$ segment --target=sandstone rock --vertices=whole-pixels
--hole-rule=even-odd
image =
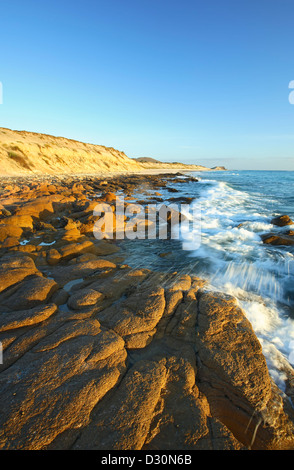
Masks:
[[[5,208],[5,207],[0,204],[0,213],[1,217],[8,217],[12,215],[11,212],[6,209]]]
[[[142,332],[137,333],[133,333],[129,335],[124,336],[125,345],[127,349],[139,349],[144,348],[149,344],[150,344],[157,330],[155,327],[154,329]]]
[[[169,282],[171,283],[170,290],[173,291],[186,291],[190,289],[191,285],[191,277],[188,275],[179,273],[175,275],[173,280]]]
[[[64,305],[66,304],[69,297],[69,295],[67,291],[62,288],[60,289],[58,289],[52,296],[50,300],[52,302],[56,304],[57,306]]]
[[[164,289],[153,284],[146,283],[146,285],[143,284],[137,288],[135,292],[126,299],[121,302],[98,314],[98,318],[103,318],[107,326],[111,328],[124,338],[134,334],[152,331],[158,323],[164,313],[165,303]],[[141,343],[145,346],[147,344]]]
[[[0,219],[0,224],[10,225],[23,228],[27,228],[32,229],[33,227],[33,220],[31,216],[29,215],[12,215],[14,216],[7,217],[4,219]]]
[[[234,298],[216,293],[202,293],[199,301],[197,349],[201,366],[199,370],[199,375],[201,390],[205,393],[211,408],[212,415],[216,417],[229,428],[237,439],[249,448],[258,449],[293,448],[294,444],[293,432],[294,428],[293,423],[284,411],[282,398],[274,390],[262,352],[261,346],[254,333],[250,324]]]
[[[59,263],[59,262],[62,258],[62,256],[58,251],[57,249],[51,248],[46,255],[47,263],[52,266],[54,266]]]
[[[290,218],[288,215],[282,215],[277,217],[276,217],[271,220],[271,223],[274,225],[280,226],[280,227],[288,225],[290,225],[294,224],[294,223]]]
[[[108,277],[99,279],[98,281],[91,282],[87,282],[87,286],[92,289],[96,290],[102,293],[105,297],[104,304],[104,308],[110,305],[114,302],[120,299],[124,299],[126,297],[126,293],[133,291],[137,285],[138,285],[147,278],[150,271],[146,269],[133,270],[127,266],[125,268],[116,272],[109,279]],[[106,309],[105,312],[100,312],[106,322],[109,317],[108,313],[108,309]]]
[[[35,307],[31,309],[24,310],[20,310],[15,312],[10,312],[0,313],[0,332],[37,324],[47,319],[57,311],[57,306],[54,304],[44,305]]]
[[[11,256],[7,255],[2,257],[0,261],[0,292],[2,292],[9,287],[21,281],[27,277],[33,275],[37,273],[37,269],[34,262],[30,257],[26,256]]]
[[[294,238],[292,234],[288,235],[286,234],[274,234],[270,233],[268,234],[262,235],[262,240],[264,244],[277,245],[277,246],[282,245],[288,246],[293,245],[294,245]]]
[[[131,450],[137,450],[142,448],[147,435],[154,411],[160,397],[160,393],[166,381],[166,376],[167,372],[164,365],[153,362],[144,362],[135,365],[123,380],[115,396],[110,402],[108,406],[113,411],[110,413],[105,413],[105,407],[97,411],[95,418],[95,422],[84,431],[74,446],[74,449]]]
[[[75,199],[66,198],[62,195],[58,194],[54,194],[52,195],[44,196],[36,198],[34,201],[28,202],[21,207],[17,208],[15,212],[15,216],[32,216],[38,219],[45,220],[55,212],[56,209],[62,205],[66,205]]]
[[[151,450],[164,449],[168,450],[207,449],[219,448],[240,449],[241,445],[223,425],[216,420],[210,417],[209,407],[205,397],[201,395],[195,383],[196,370],[194,349],[182,343],[177,345],[166,342],[152,343],[144,358],[137,361],[115,391],[107,397],[104,403],[98,404],[92,416],[91,423],[83,430],[73,446],[74,449],[131,450]],[[217,442],[214,438],[216,428],[218,432]],[[175,352],[181,345],[181,353]],[[110,409],[111,413],[106,412]]]
[[[85,288],[80,290],[76,293],[70,296],[68,300],[68,306],[73,309],[76,310],[86,307],[95,305],[99,302],[104,298],[104,295],[96,290],[90,289]]]
[[[47,446],[65,431],[77,429],[88,424],[90,415],[93,409],[106,393],[116,384],[125,368],[126,355],[122,341],[112,332],[100,329],[98,322],[90,321],[86,325],[83,320],[82,324],[73,323],[63,332],[59,330],[41,342],[0,375],[1,393],[0,399],[2,412],[0,419],[0,449],[40,450]]]
[[[2,247],[7,248],[18,246],[19,244],[20,243],[18,238],[11,236],[13,237],[7,237],[3,243],[2,242]]]
[[[6,187],[5,185],[4,191],[7,192],[14,193],[20,191],[20,187],[16,185],[7,185]]]
[[[51,275],[54,279],[59,285],[61,287],[65,286],[68,282],[79,279],[88,278],[94,281],[95,277],[98,278],[105,273],[109,273],[116,268],[116,264],[110,261],[102,259],[94,260],[75,264],[66,266],[51,266]]]
[[[0,242],[3,242],[6,238],[11,237],[19,239],[22,235],[23,233],[23,229],[20,227],[11,225],[1,224],[0,227]]]
[[[86,240],[86,241],[79,243],[73,243],[67,244],[63,247],[60,248],[59,252],[62,259],[63,260],[69,260],[82,254],[87,253],[91,253],[95,252],[95,245],[90,240]]]
[[[52,279],[48,279],[39,275],[34,275],[29,278],[23,280],[15,286],[12,286],[0,295],[0,311],[6,311],[6,309],[13,310],[27,309],[32,308],[40,304],[48,301],[53,294],[58,288],[58,284]]]
[[[167,356],[165,360],[165,366],[167,370],[167,380],[164,389],[161,394],[161,398],[152,422],[144,445],[144,449],[166,449],[170,451],[181,450],[199,450],[204,449],[208,450],[219,449],[232,449],[236,450],[243,447],[233,436],[228,429],[214,418],[210,417],[210,410],[205,396],[201,394],[195,382],[197,370],[195,360],[195,355],[193,349],[183,343],[181,346],[181,353],[177,352],[177,348],[174,348],[173,354]],[[216,436],[216,428],[219,434]],[[181,400],[177,399],[181,396]]]
[[[73,177],[60,182],[58,178],[43,183],[20,183],[18,193],[1,202],[14,214],[2,212],[3,255],[0,261],[0,339],[4,349],[4,360],[0,368],[0,449],[59,449],[148,450],[257,449],[294,448],[293,411],[270,378],[261,347],[244,313],[232,297],[202,291],[205,282],[184,272],[154,273],[147,269],[132,269],[127,264],[118,266],[126,260],[115,255],[121,243],[108,240],[96,240],[91,232],[97,218],[91,213],[102,200],[114,208],[115,192],[122,191],[146,190],[147,185],[155,191],[173,181],[174,176],[131,176],[112,178],[107,185],[107,193],[99,199],[96,191],[105,191],[99,178],[79,179]],[[20,232],[24,238],[32,220],[34,233],[27,245],[18,245]],[[292,369],[287,370],[287,394],[294,376]],[[12,223],[27,221],[23,228]],[[183,202],[184,198],[172,198],[174,202]],[[291,232],[279,234],[291,238]],[[8,231],[20,231],[14,236]],[[167,222],[173,222],[171,213]],[[47,245],[54,240],[54,246]]]
[[[82,254],[86,254],[88,253],[93,254],[97,256],[102,256],[115,253],[120,250],[117,246],[104,240],[93,242],[90,240],[85,240],[78,243],[69,243],[59,248],[60,260],[64,260],[67,261],[79,256]]]
[[[116,194],[112,193],[113,192],[108,192],[104,195],[103,195],[101,199],[106,202],[108,203],[111,202],[116,201],[116,197],[117,198]]]

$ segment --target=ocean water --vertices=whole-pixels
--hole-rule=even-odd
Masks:
[[[164,189],[160,190],[165,204],[170,204],[169,197],[189,196],[193,198],[190,208],[197,207],[197,216],[202,215],[195,225],[197,233],[194,242],[190,232],[182,234],[180,240],[133,240],[124,242],[128,255],[126,262],[133,266],[142,266],[155,270],[193,274],[209,281],[207,288],[230,294],[237,298],[252,326],[262,346],[271,376],[281,389],[285,390],[286,379],[285,368],[291,371],[294,366],[294,246],[273,246],[262,243],[261,235],[269,232],[279,233],[293,229],[294,225],[283,227],[277,227],[271,224],[272,217],[287,214],[294,221],[294,172],[276,171],[216,171],[188,173],[198,178],[198,182],[185,182],[184,175],[181,183],[168,184],[179,191],[173,195]],[[138,199],[142,196],[138,187]],[[162,252],[166,252],[167,256],[161,256]]]
[[[294,229],[294,225],[281,228],[271,224],[272,217],[287,214],[294,221],[294,172],[276,171],[222,171],[193,174],[200,180],[193,185],[192,193],[195,198],[194,204],[201,205],[201,244],[193,249],[193,244],[183,242],[183,247],[190,252],[193,262],[198,261],[197,274],[209,280],[210,288],[231,294],[238,299],[262,345],[271,375],[278,385],[283,389],[285,378],[285,363],[294,366],[294,246],[273,246],[264,244],[261,239],[261,235],[269,232],[279,233]]]

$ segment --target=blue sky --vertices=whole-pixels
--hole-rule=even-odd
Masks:
[[[289,103],[289,82],[294,79],[294,0],[288,0],[147,0],[104,0],[58,0],[1,0],[0,57],[0,80],[3,85],[3,103],[0,107],[0,127],[46,133],[118,148],[131,157],[151,157],[166,161],[180,161],[211,166],[223,164],[232,169],[294,169],[294,106]]]

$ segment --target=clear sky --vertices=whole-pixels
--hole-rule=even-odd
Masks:
[[[294,169],[294,106],[289,103],[289,82],[294,79],[294,0],[49,0],[0,0],[0,81],[3,85],[3,102],[0,106],[0,127],[46,133],[122,149],[129,157],[151,157],[166,161],[179,161],[213,166],[224,165],[231,169]]]

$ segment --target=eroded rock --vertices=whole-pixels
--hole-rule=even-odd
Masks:
[[[271,222],[274,226],[275,225],[282,227],[287,225],[291,225],[294,224],[293,222],[288,215],[283,215],[276,217],[271,220]]]
[[[294,424],[285,411],[282,398],[277,392],[271,381],[261,346],[252,329],[251,325],[240,308],[234,298],[218,293],[202,293],[199,302],[199,310],[197,324],[197,348],[200,362],[199,377],[201,385],[201,389],[206,395],[211,408],[212,415],[216,417],[230,429],[238,440],[248,447],[257,449],[294,448]]]
[[[93,408],[112,387],[116,384],[125,368],[126,355],[123,341],[118,338],[115,343],[113,339],[115,333],[100,329],[99,323],[95,326],[91,321],[89,330],[84,323],[80,329],[77,324],[72,325],[71,332],[64,330],[62,334],[58,333],[41,342],[0,375],[1,391],[0,401],[2,411],[0,421],[0,449],[25,449],[38,450],[50,444],[55,438],[68,429],[76,429],[88,423],[90,414]],[[105,348],[105,343],[111,347]]]

